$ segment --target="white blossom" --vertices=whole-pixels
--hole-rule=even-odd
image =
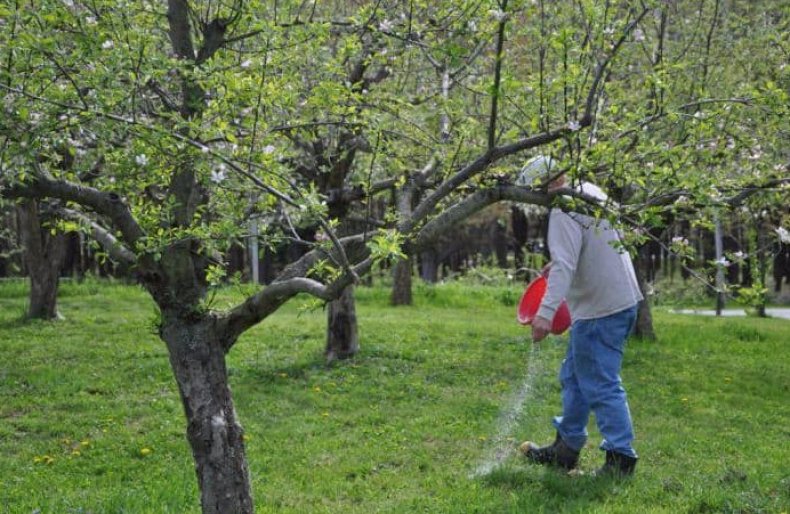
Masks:
[[[113,40],[106,40],[101,44],[102,49],[108,50],[114,48],[114,44]]]
[[[245,69],[250,67],[252,63],[251,60],[248,59],[240,63],[240,67]]]
[[[274,153],[274,151],[277,149],[272,145],[266,145],[262,150],[264,154],[268,155]]]
[[[739,250],[739,251],[734,252],[733,256],[735,259],[740,261],[746,259],[748,256],[749,255],[745,253]]]
[[[638,42],[644,41],[645,37],[644,33],[640,28],[636,28],[633,33],[634,40]]]
[[[97,22],[97,20],[95,16],[87,16],[85,19],[85,23],[88,25],[95,25]]]
[[[139,166],[146,166],[149,162],[147,157],[146,154],[142,153],[136,156],[135,157],[135,163]]]
[[[610,26],[611,27],[607,27],[603,30],[603,34],[609,36],[613,35],[615,31],[614,32],[614,28]]]
[[[714,262],[715,265],[723,267],[728,267],[731,263],[725,258],[727,257],[722,256]]]
[[[385,32],[389,32],[393,29],[394,25],[390,20],[386,19],[385,19],[380,22],[378,27],[380,31]]]
[[[568,129],[574,132],[578,131],[582,128],[581,127],[580,123],[576,120],[570,120],[567,125]]]
[[[781,242],[786,244],[790,244],[790,231],[789,231],[783,227],[777,227],[775,230]]]
[[[216,169],[211,171],[210,180],[215,183],[218,184],[225,180],[227,178],[224,165],[220,163],[220,166]]]
[[[501,10],[496,9],[498,10],[491,10],[489,11],[489,15],[499,22],[503,22],[507,17],[507,13]]]
[[[676,236],[672,238],[672,243],[678,245],[688,245],[689,243],[688,239],[682,236]]]

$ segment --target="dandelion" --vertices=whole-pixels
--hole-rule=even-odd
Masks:
[[[280,372],[278,376],[281,378],[288,378],[288,374],[283,372],[281,374]]]
[[[107,40],[103,42],[101,46],[102,49],[107,50],[114,48],[114,44],[113,40]]]
[[[328,417],[330,416],[329,412],[325,412],[327,411],[321,413],[322,417]]]
[[[147,157],[146,154],[142,153],[135,157],[135,163],[139,166],[146,166],[149,162]]]
[[[318,386],[314,386],[313,389],[314,392],[321,392],[321,388]]]
[[[147,447],[145,447],[140,450],[140,455],[143,457],[145,457],[151,454],[153,450]]]

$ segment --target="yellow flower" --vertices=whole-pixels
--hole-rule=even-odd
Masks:
[[[323,412],[322,415],[324,417],[329,417],[330,413],[329,415],[329,412]]]
[[[81,452],[80,451],[75,449],[76,450],[72,450],[71,455],[74,456],[80,456],[81,454]]]
[[[91,444],[90,441],[91,440],[86,439],[82,441],[81,440],[80,445],[83,447],[87,447]]]
[[[140,450],[140,452],[141,456],[145,457],[151,454],[152,452],[153,451],[149,448],[145,447]]]
[[[279,377],[282,378],[288,378],[288,374],[283,372],[281,372],[280,374],[279,372]]]
[[[319,386],[315,386],[313,389],[314,392],[321,392],[321,388]]]

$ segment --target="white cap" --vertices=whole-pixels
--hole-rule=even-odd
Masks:
[[[537,178],[542,178],[547,179],[550,175],[555,166],[555,162],[550,156],[538,155],[528,160],[522,168],[516,181],[516,184],[520,186],[531,186]]]

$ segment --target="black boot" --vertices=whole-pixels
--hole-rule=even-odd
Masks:
[[[607,450],[604,465],[596,471],[595,476],[611,476],[620,477],[633,475],[637,461],[637,458],[628,456],[611,450]]]
[[[550,445],[542,447],[538,447],[534,443],[527,441],[520,446],[520,450],[525,457],[531,462],[539,464],[559,467],[568,470],[574,469],[577,466],[580,452],[569,447],[557,433],[555,441]]]

